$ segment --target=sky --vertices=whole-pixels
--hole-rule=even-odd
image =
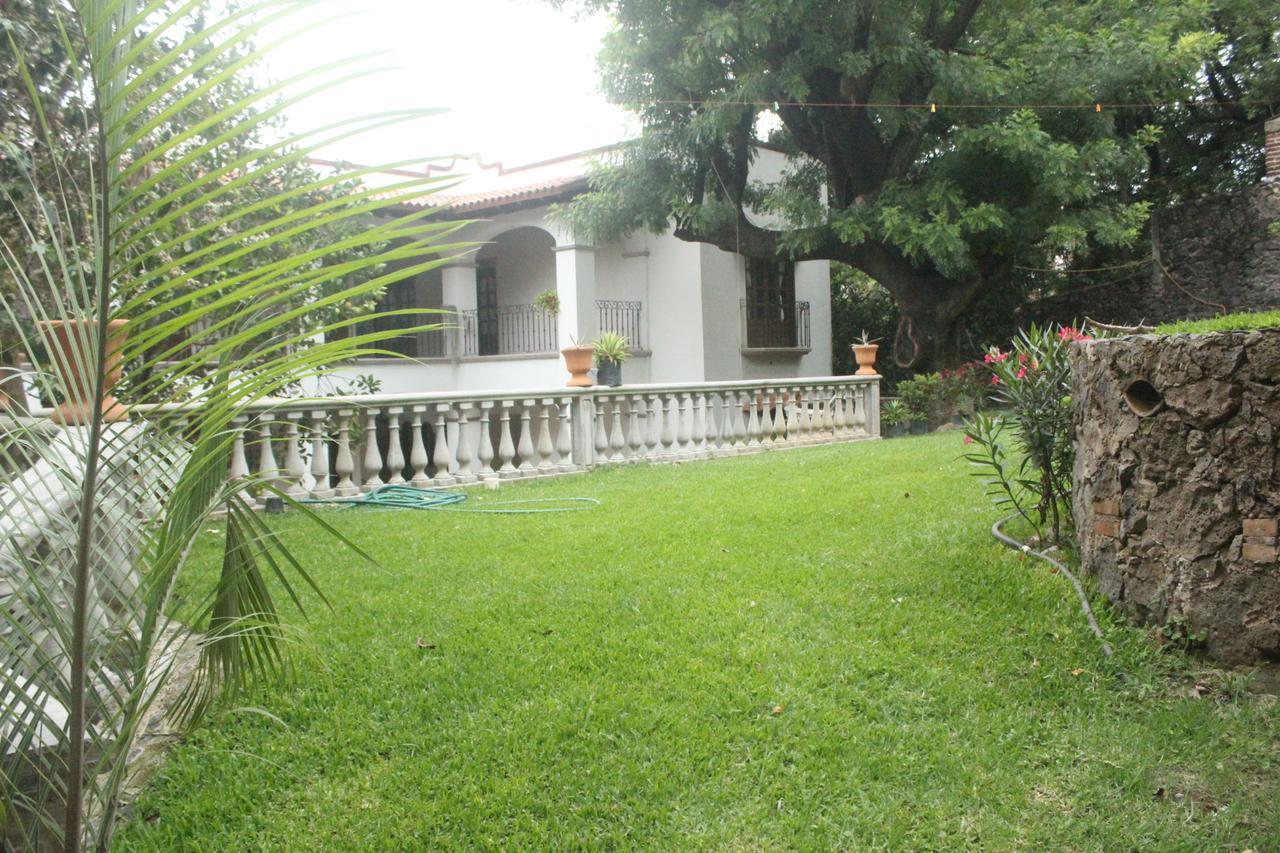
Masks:
[[[374,65],[395,68],[342,86],[289,110],[290,128],[300,130],[324,124],[340,116],[396,108],[443,107],[450,113],[340,143],[317,155],[359,163],[380,163],[401,159],[480,154],[487,160],[516,165],[615,142],[626,136],[631,121],[599,91],[596,56],[608,22],[599,16],[579,18],[542,0],[350,0],[320,6],[341,19],[302,34],[269,54],[264,73],[279,80],[335,59],[378,50]],[[259,37],[259,45],[271,42],[272,32]]]

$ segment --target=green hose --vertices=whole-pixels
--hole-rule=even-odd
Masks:
[[[584,497],[526,499],[494,502],[478,508],[464,508],[457,506],[466,500],[465,493],[398,485],[380,486],[366,493],[351,497],[307,500],[302,503],[337,505],[351,507],[370,507],[433,510],[495,514],[527,514],[584,511],[599,505],[600,500]],[[530,506],[549,504],[554,506]]]

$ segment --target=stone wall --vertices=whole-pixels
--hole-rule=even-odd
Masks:
[[[1026,307],[1027,319],[1068,323],[1086,316],[1102,322],[1124,324],[1153,323],[1225,313],[1280,309],[1280,229],[1280,181],[1268,181],[1245,190],[1206,197],[1152,215],[1150,237],[1152,260],[1142,274],[1129,280],[1048,298]]]
[[[1075,514],[1083,566],[1107,597],[1128,615],[1148,624],[1177,626],[1203,638],[1209,654],[1230,663],[1280,659],[1280,565],[1277,561],[1277,523],[1280,518],[1280,330],[1206,335],[1136,336],[1073,345],[1073,418],[1076,435]]]

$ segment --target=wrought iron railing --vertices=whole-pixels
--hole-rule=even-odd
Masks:
[[[464,356],[549,353],[557,350],[558,329],[556,316],[537,306],[526,304],[473,309],[461,312],[461,322]]]
[[[750,349],[809,349],[811,345],[810,303],[806,301],[786,302],[772,302],[743,299],[741,304],[744,332],[744,347]]]
[[[626,337],[632,349],[643,349],[641,320],[642,302],[621,300],[596,300],[595,304],[598,312],[598,324],[600,332],[613,332]]]

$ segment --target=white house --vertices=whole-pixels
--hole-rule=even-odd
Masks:
[[[485,163],[476,157],[431,167],[435,171],[468,176],[451,189],[405,202],[406,206],[445,206],[446,216],[475,221],[454,236],[481,245],[464,259],[388,286],[380,308],[444,308],[449,328],[397,338],[386,346],[414,359],[368,359],[340,369],[335,379],[371,373],[386,393],[561,387],[567,378],[558,350],[572,341],[589,342],[606,330],[626,334],[634,350],[623,371],[624,384],[774,379],[830,375],[832,362],[829,265],[826,261],[764,262],[665,234],[633,233],[624,239],[593,245],[579,239],[548,214],[552,204],[567,202],[587,188],[587,165],[607,148],[514,167]],[[765,180],[780,173],[786,162],[783,153],[761,148],[753,166],[754,177]],[[551,289],[559,295],[558,317],[533,305],[537,293]],[[421,324],[420,317],[385,317],[377,323]],[[399,172],[387,177],[421,176],[421,172]]]

